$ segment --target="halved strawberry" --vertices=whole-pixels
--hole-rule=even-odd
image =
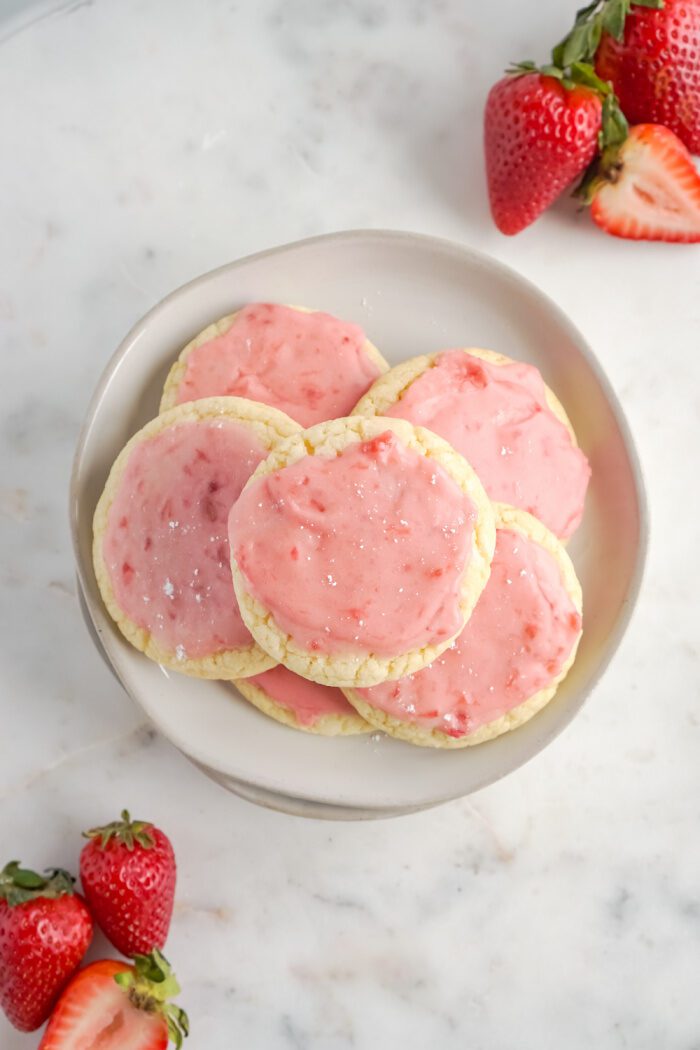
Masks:
[[[624,238],[685,243],[700,242],[700,177],[685,146],[675,134],[665,127],[654,124],[642,124],[631,128],[623,143],[611,151],[604,151],[598,170],[590,182],[588,193],[592,195],[591,214],[594,221],[609,234]]]
[[[181,1048],[183,1038],[189,1034],[188,1018],[183,1011],[169,1002],[170,997],[179,993],[179,986],[167,962],[159,952],[146,956],[137,956],[133,967],[122,961],[104,960],[91,964],[76,975],[59,1000],[38,1050],[79,1050],[98,1047],[102,1050],[165,1050],[171,1038],[177,1048]]]

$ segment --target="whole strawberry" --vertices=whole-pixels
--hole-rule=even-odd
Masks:
[[[82,898],[74,893],[74,880],[67,872],[56,870],[45,877],[20,867],[18,862],[12,861],[0,873],[0,1004],[14,1026],[23,1031],[34,1031],[47,1019],[57,998],[83,958],[91,942],[93,931],[92,919]]]
[[[605,24],[596,58],[596,69],[601,78],[610,81],[619,99],[620,106],[631,124],[648,123],[664,125],[675,133],[692,153],[700,153],[700,0],[658,0],[630,6],[628,0],[605,0],[599,16]]]
[[[531,223],[586,169],[596,153],[601,122],[602,101],[598,93],[587,86],[565,80],[561,71],[547,66],[553,75],[543,75],[529,63],[524,63],[491,88],[486,104],[484,126],[485,157],[490,203],[494,221],[502,233],[513,235]]]
[[[132,821],[127,811],[123,811],[121,820],[85,833],[89,841],[82,850],[80,862],[80,875],[85,896],[97,922],[113,945],[126,956],[146,954],[165,945],[173,909],[176,880],[176,864],[172,845],[164,833],[148,822]]]

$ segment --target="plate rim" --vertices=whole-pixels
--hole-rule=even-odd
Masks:
[[[602,389],[622,437],[635,488],[638,506],[638,543],[633,569],[622,607],[613,628],[606,638],[597,667],[581,697],[543,737],[541,745],[535,752],[494,776],[485,776],[468,794],[494,783],[520,768],[541,752],[568,727],[592,694],[611,662],[629,626],[642,588],[648,559],[650,520],[646,481],[635,441],[624,409],[607,375],[588,341],[558,303],[531,280],[509,265],[478,249],[439,236],[400,230],[363,228],[329,232],[274,246],[223,264],[180,285],[157,302],[131,326],[107,361],[86,407],[72,462],[69,486],[69,515],[72,546],[78,578],[100,645],[126,692],[168,740],[199,767],[211,771],[214,779],[221,783],[223,778],[277,793],[281,787],[265,780],[257,784],[244,779],[184,744],[127,686],[112,659],[93,605],[83,566],[79,540],[80,516],[78,496],[79,482],[87,443],[97,411],[106,390],[121,362],[144,331],[186,291],[192,291],[217,276],[269,257],[329,242],[348,242],[377,240],[416,245],[454,255],[492,273],[503,281],[518,285],[552,314],[577,347]],[[295,790],[293,798],[335,806],[366,810],[367,816],[374,816],[374,809],[395,809],[397,816],[408,811],[405,804],[388,805],[383,799],[375,807],[363,802],[359,804]],[[465,796],[463,791],[451,791],[410,806],[428,808]]]

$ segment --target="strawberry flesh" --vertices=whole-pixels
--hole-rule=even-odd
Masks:
[[[700,242],[700,177],[686,148],[677,136],[667,128],[652,123],[634,126],[608,172],[607,178],[596,192],[591,205],[591,214],[594,221],[608,233],[624,238],[686,243]]]

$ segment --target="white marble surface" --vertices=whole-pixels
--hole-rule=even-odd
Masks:
[[[547,1050],[551,1047],[697,1050],[700,1045],[700,729],[698,644],[697,469],[700,368],[700,253],[694,249],[621,243],[600,234],[566,201],[515,240],[499,236],[486,215],[479,118],[486,88],[510,58],[540,57],[569,21],[561,1],[469,3],[457,0],[99,0],[44,7],[0,1],[0,342],[5,380],[0,387],[0,673],[1,677],[0,852],[33,864],[75,867],[80,830],[127,805],[170,831],[181,863],[177,909],[168,950],[183,982],[196,1048],[263,1050],[425,1050]],[[67,482],[72,451],[89,392],[118,340],[145,309],[182,281],[232,258],[312,233],[361,226],[396,227],[448,236],[491,252],[533,279],[565,308],[594,345],[624,402],[639,443],[651,497],[653,540],[641,605],[614,665],[573,727],[527,768],[477,796],[419,816],[368,825],[317,824],[256,809],[211,784],[144,724],[90,647],[77,607],[66,518]],[[38,1039],[15,1033],[0,1019],[2,1050],[28,1050]]]

